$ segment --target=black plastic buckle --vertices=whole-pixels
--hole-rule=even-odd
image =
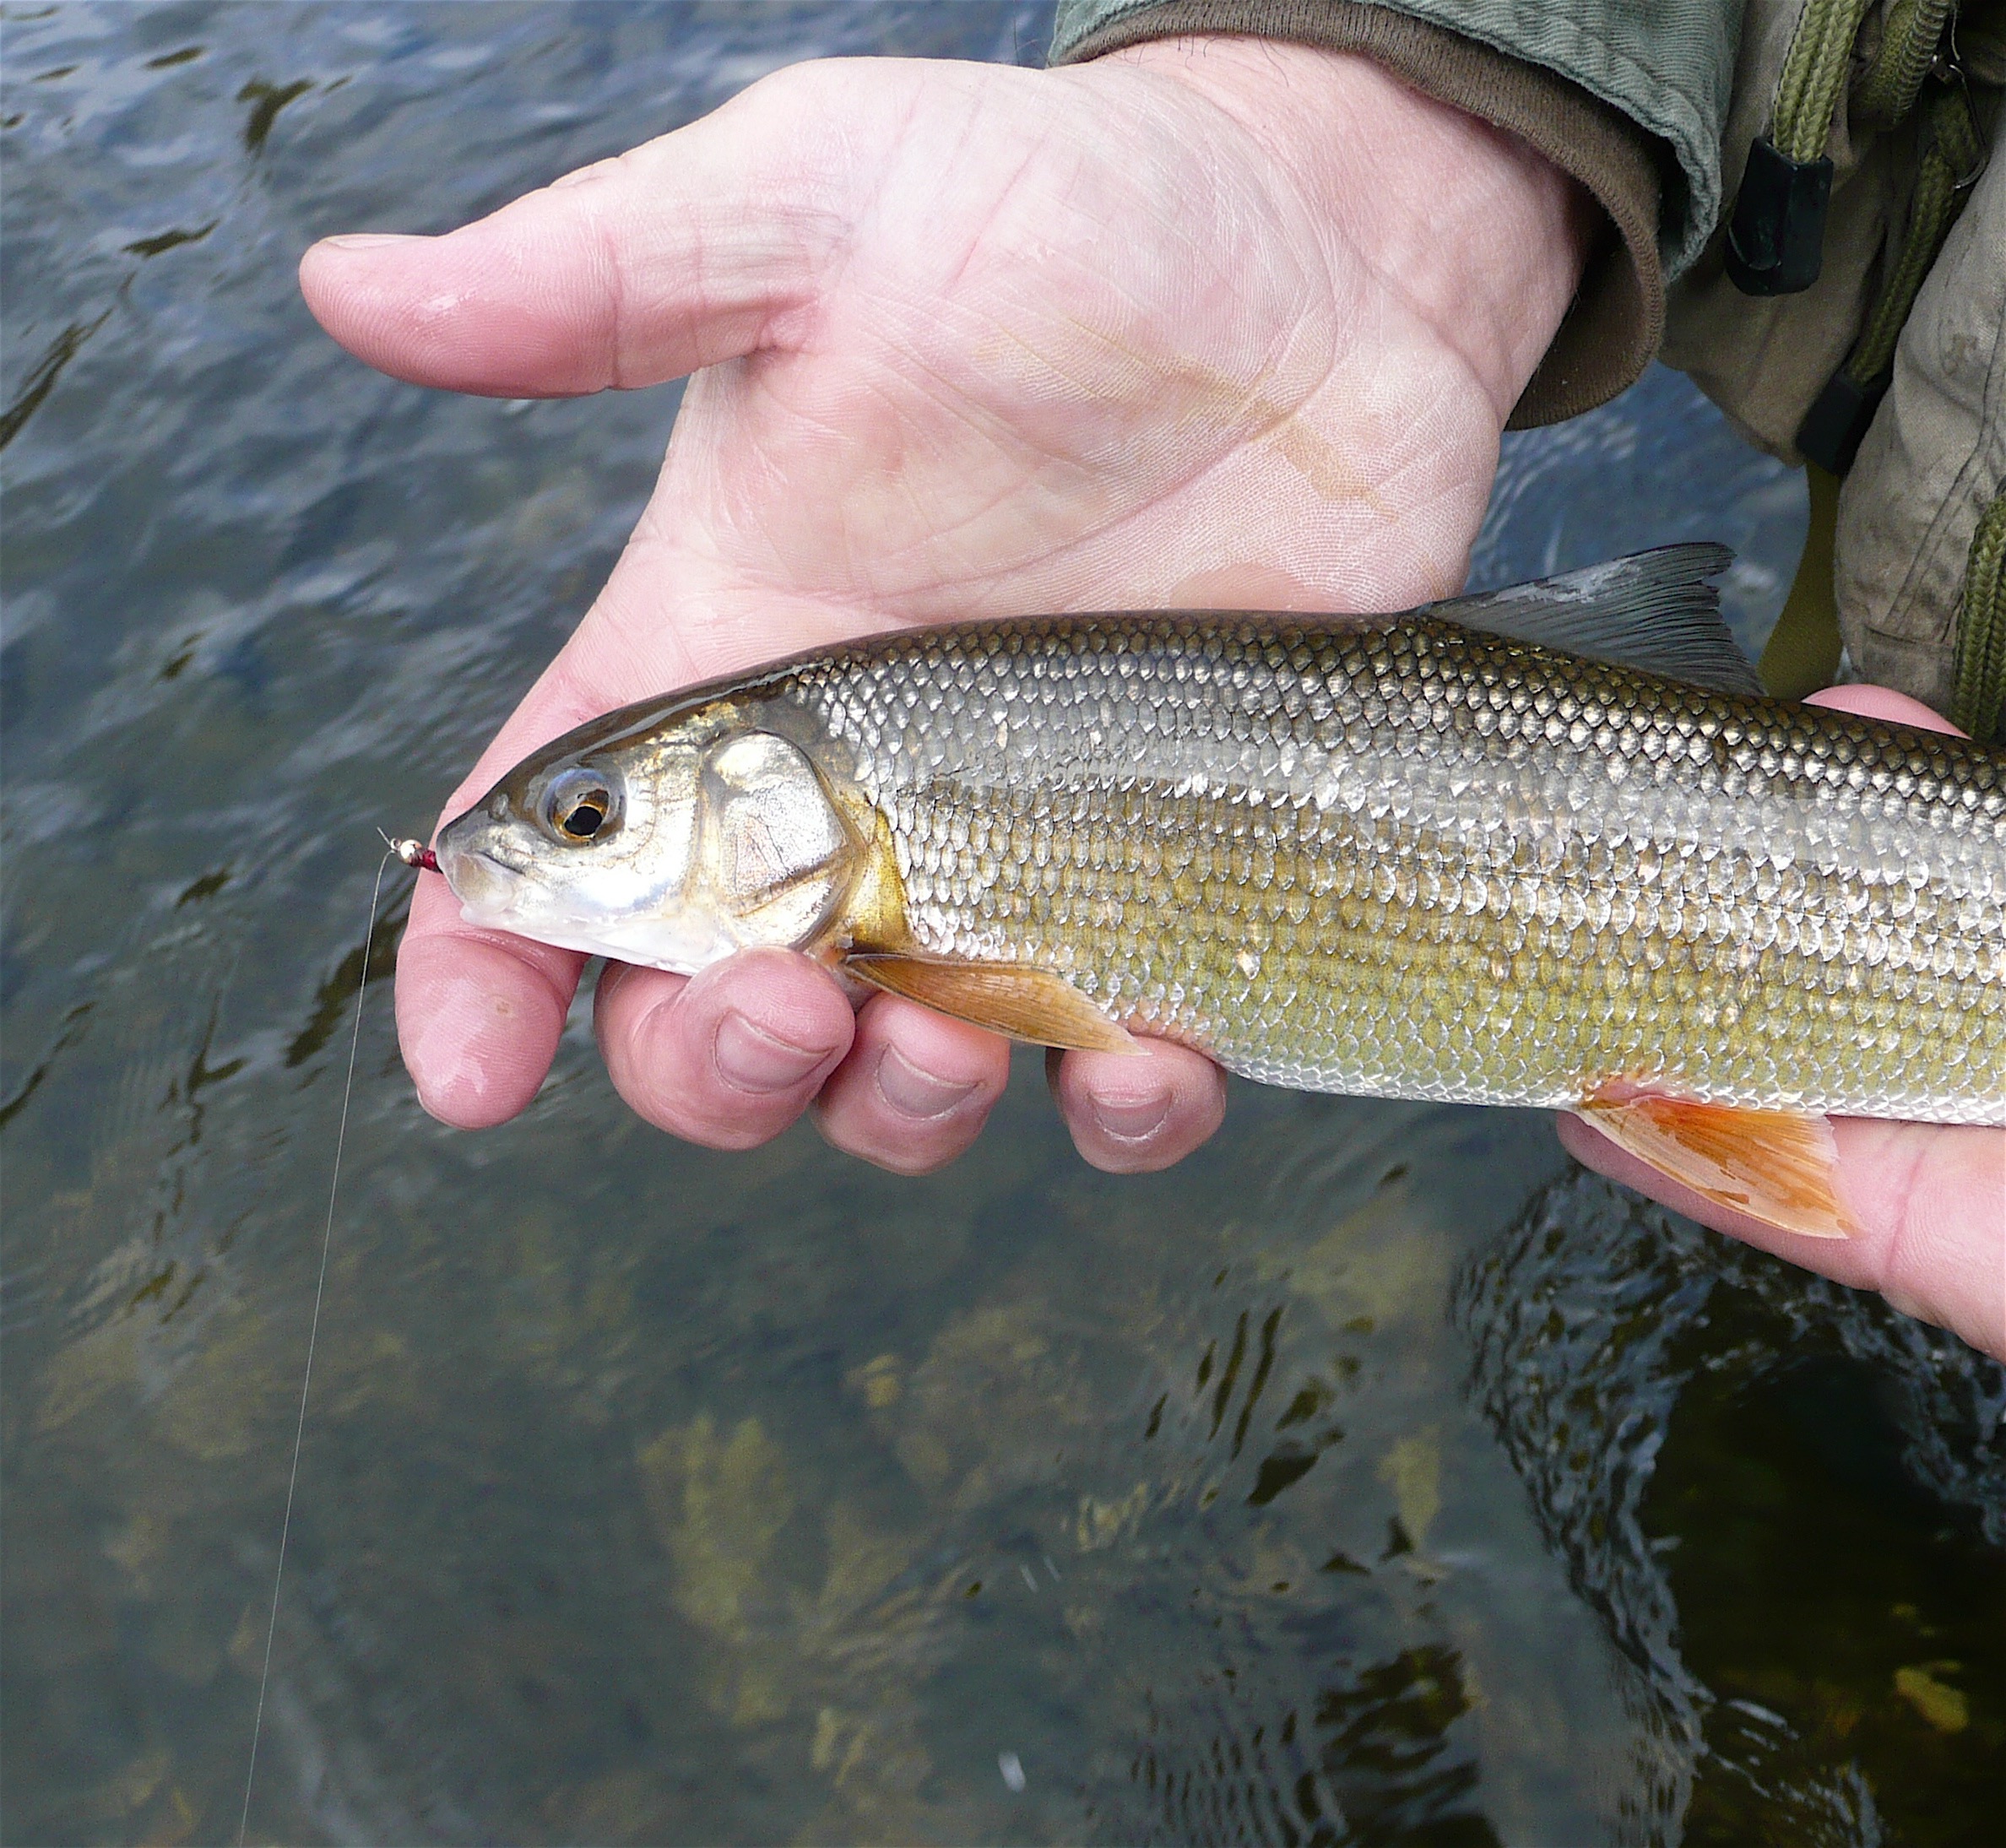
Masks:
[[[1808,460],[1836,476],[1846,475],[1889,386],[1891,373],[1884,371],[1863,385],[1842,371],[1834,375],[1805,415],[1797,434],[1797,446]]]
[[[1724,265],[1729,279],[1743,293],[1759,297],[1801,292],[1816,282],[1822,268],[1822,249],[1833,170],[1829,157],[1803,164],[1786,158],[1765,136],[1753,143],[1728,230]]]

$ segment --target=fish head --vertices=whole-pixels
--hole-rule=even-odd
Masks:
[[[691,974],[742,947],[806,948],[825,932],[869,857],[854,826],[801,745],[756,723],[757,713],[724,702],[626,734],[589,725],[526,759],[438,837],[437,861],[469,923],[642,966]]]

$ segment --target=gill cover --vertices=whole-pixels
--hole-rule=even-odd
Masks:
[[[800,947],[812,940],[850,883],[855,859],[854,838],[808,757],[793,744],[771,733],[756,732],[736,736],[712,749],[702,767],[702,856],[718,906],[735,924],[738,943]]]

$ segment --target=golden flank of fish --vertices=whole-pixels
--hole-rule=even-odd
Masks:
[[[436,856],[469,921],[627,962],[692,973],[745,946],[792,946],[865,982],[1029,1042],[1123,1050],[1135,1032],[1177,1040],[1252,1078],[1304,1089],[1574,1109],[1667,1174],[1783,1227],[1843,1236],[1826,1112],[1965,1124],[2006,1121],[2006,754],[1960,740],[1765,697],[1720,622],[1708,577],[1728,562],[1720,547],[1683,546],[1392,618],[1172,611],[992,621],[878,637],[606,715],[533,755],[440,835]]]

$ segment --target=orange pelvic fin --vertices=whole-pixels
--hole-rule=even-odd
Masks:
[[[1028,1043],[1139,1054],[1141,1049],[1129,1033],[1061,975],[1026,965],[935,958],[893,952],[856,951],[843,958],[844,971],[884,990],[909,998],[935,1011]]]
[[[1639,1159],[1722,1207],[1738,1211],[1780,1229],[1815,1238],[1846,1238],[1857,1230],[1838,1200],[1835,1175],[1836,1146],[1825,1117],[1797,1110],[1754,1108],[1703,1102],[1648,1083],[1612,1079],[1585,1096],[1575,1113]]]

